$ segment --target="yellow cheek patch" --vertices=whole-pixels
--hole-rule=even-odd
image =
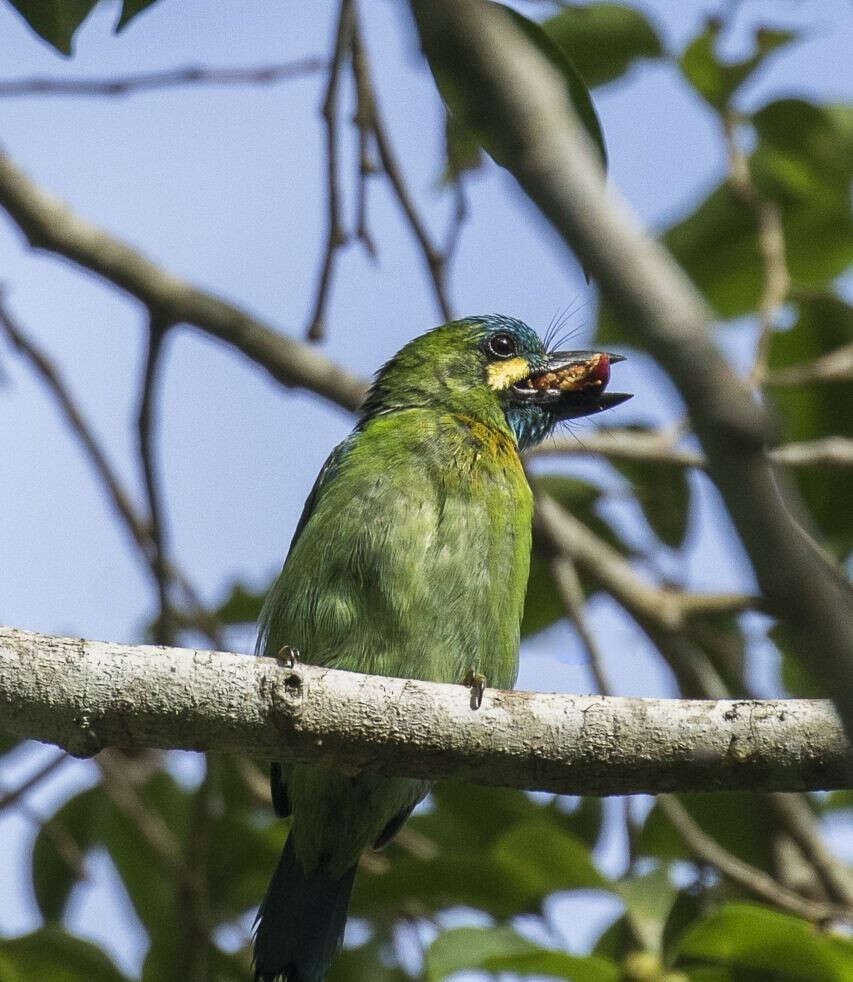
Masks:
[[[488,365],[487,372],[488,385],[494,390],[501,391],[528,377],[531,370],[528,361],[522,357],[517,357],[504,361],[494,362]]]

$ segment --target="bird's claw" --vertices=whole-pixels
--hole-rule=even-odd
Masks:
[[[487,679],[485,675],[477,672],[471,668],[463,679],[463,684],[471,689],[471,697],[470,701],[471,709],[475,710],[479,709],[482,703],[484,691],[487,684]]]
[[[300,653],[298,648],[285,644],[276,652],[276,659],[282,663],[287,669],[293,669],[300,660]]]

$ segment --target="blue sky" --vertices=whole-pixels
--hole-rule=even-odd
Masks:
[[[0,101],[3,149],[43,187],[180,276],[248,307],[292,335],[304,332],[325,232],[323,135],[317,119],[324,79],[318,76],[266,88],[179,89],[118,99],[35,98]],[[260,586],[280,564],[307,490],[328,451],[350,429],[347,415],[307,394],[284,391],[231,351],[187,327],[169,339],[161,402],[159,443],[172,551],[211,601],[237,576]],[[50,399],[8,347],[0,347],[0,474],[0,623],[41,631],[134,642],[154,603],[150,584]],[[77,36],[75,57],[67,62],[33,36],[7,4],[0,6],[4,79],[36,74],[97,76],[194,64],[250,65],[328,53],[335,3],[162,0],[117,38],[110,33],[118,5],[103,2]],[[1,218],[0,266],[11,309],[39,344],[51,353],[127,485],[137,490],[134,418],[144,339],[143,313],[138,304],[58,259],[28,251],[15,226]],[[471,215],[450,273],[450,292],[456,313],[512,313],[543,330],[570,303],[580,307],[570,322],[582,340],[593,328],[595,293],[506,173],[489,165],[468,183]],[[612,181],[647,224],[659,225],[687,212],[726,170],[715,119],[666,63],[638,65],[626,79],[593,93],[608,141]],[[440,321],[418,254],[381,180],[370,189],[370,217],[380,256],[376,267],[354,246],[343,255],[328,312],[328,354],[366,376],[406,340]],[[408,180],[435,236],[441,239],[452,203],[438,186],[441,147],[438,105],[401,3],[378,0],[361,6],[381,104]],[[807,38],[770,61],[742,93],[745,108],[791,93],[835,102],[853,97],[853,11],[843,0],[819,3],[745,2],[723,51],[741,53],[753,26],[769,11],[777,23],[816,23]],[[660,556],[665,568],[698,588],[739,589],[751,584],[705,478],[693,478],[698,498],[685,551]],[[671,694],[669,678],[628,621],[603,600],[591,610],[592,625],[607,641],[608,671],[623,694]],[[138,966],[141,942],[115,898],[108,862],[96,862],[92,882],[75,897],[74,928],[105,941],[124,967]],[[0,815],[0,933],[19,933],[37,924],[22,853],[33,827],[18,815]],[[587,692],[592,685],[571,630],[561,625],[527,646],[519,685]],[[618,368],[618,387],[638,394],[608,422],[673,419],[680,411],[672,388],[645,359],[637,355]],[[676,51],[719,2],[660,0],[641,4]],[[87,764],[69,763],[57,779],[30,798],[34,809],[47,811],[92,774]],[[19,752],[0,782],[13,785],[34,767],[38,749]],[[745,363],[751,336],[749,328],[721,337],[734,361]],[[352,191],[353,138],[344,140],[345,184]],[[612,839],[605,861],[619,866],[620,844]],[[638,518],[618,502],[611,506],[622,521]],[[768,678],[767,659],[756,658],[756,678]],[[544,4],[518,5],[534,15]]]

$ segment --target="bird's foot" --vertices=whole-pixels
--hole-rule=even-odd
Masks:
[[[277,652],[275,657],[279,661],[288,669],[294,669],[300,659],[300,654],[299,649],[290,645],[283,645]]]
[[[471,689],[470,705],[472,710],[476,710],[480,708],[487,683],[487,679],[485,675],[477,672],[472,668],[467,673],[463,680],[463,684]]]

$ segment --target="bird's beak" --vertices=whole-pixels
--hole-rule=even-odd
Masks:
[[[516,382],[511,388],[512,397],[516,402],[547,406],[552,413],[561,419],[570,419],[594,414],[621,404],[633,396],[623,393],[608,393],[604,391],[609,381],[611,364],[625,360],[625,356],[603,352],[581,351],[567,351],[550,353],[545,363],[527,377]]]

